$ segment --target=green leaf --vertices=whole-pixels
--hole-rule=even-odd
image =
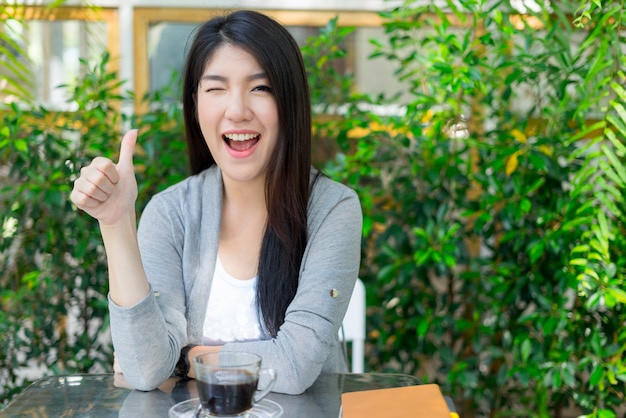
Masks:
[[[602,297],[602,293],[600,292],[595,292],[590,296],[585,304],[587,308],[592,310],[600,306],[600,304]]]
[[[607,137],[614,133],[609,130],[611,126],[615,127],[622,136],[622,137],[626,137],[626,126],[625,122],[626,118],[625,116],[620,115],[620,119],[611,113],[605,115],[610,125],[605,128],[604,133]],[[615,110],[619,107],[622,112],[624,112],[624,108],[620,105],[616,103],[611,104]],[[623,148],[625,146],[621,143],[620,152]],[[620,143],[620,140],[615,142]]]
[[[18,139],[14,140],[14,145],[15,149],[21,152],[26,153],[28,152],[28,145],[26,140],[22,139]]]
[[[610,287],[606,289],[606,292],[617,301],[623,304],[626,304],[626,292],[622,289],[614,287]]]
[[[589,245],[576,245],[571,251],[571,253],[578,253],[580,252],[585,253],[589,251],[590,249]],[[582,265],[584,265],[587,263],[585,262],[584,261]],[[570,263],[571,264],[572,264],[571,260]]]
[[[606,120],[600,120],[588,126],[583,127],[578,133],[574,135],[568,140],[568,144],[578,143],[582,138],[588,138],[591,133],[597,131],[603,131],[606,126]]]
[[[563,381],[563,383],[567,386],[571,388],[574,388],[576,383],[574,365],[570,362],[565,362],[561,370]]]
[[[532,349],[532,345],[530,340],[526,339],[522,343],[520,351],[521,353],[522,361],[527,362],[530,356]]]
[[[397,271],[397,267],[394,265],[386,265],[381,268],[377,276],[380,280],[385,281],[389,281],[392,277],[396,275]]]
[[[599,411],[598,409],[597,416],[599,418],[616,418],[617,415],[613,411],[606,409],[600,409]]]
[[[429,321],[425,320],[421,320],[419,324],[417,330],[417,332],[418,336],[422,337],[426,335],[428,331],[430,325]]]
[[[603,377],[603,370],[601,366],[600,365],[596,365],[590,376],[589,380],[589,384],[590,388],[595,388],[601,381]]]
[[[532,208],[532,204],[530,200],[525,198],[520,201],[520,208],[524,214],[528,214]]]
[[[538,259],[542,257],[544,253],[545,247],[545,245],[543,241],[536,241],[536,242],[530,245],[528,250],[531,264],[532,263],[536,263]]]
[[[552,387],[557,390],[561,388],[562,384],[562,377],[560,373],[556,372],[552,374]]]

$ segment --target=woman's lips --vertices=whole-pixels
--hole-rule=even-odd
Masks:
[[[238,152],[242,152],[248,150],[258,143],[260,136],[259,134],[224,134],[223,138],[229,148],[233,150]]]

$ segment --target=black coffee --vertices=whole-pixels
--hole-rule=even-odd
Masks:
[[[197,387],[200,399],[203,406],[212,415],[224,416],[237,415],[252,408],[254,395],[257,388],[258,380],[255,376],[244,370],[220,370],[214,374],[219,374],[219,382],[209,383],[197,379]]]

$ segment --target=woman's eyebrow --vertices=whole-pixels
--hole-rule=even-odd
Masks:
[[[216,81],[225,82],[229,79],[227,77],[215,74],[206,74],[202,76],[200,81]],[[258,73],[254,73],[245,78],[249,81],[261,80],[262,79],[267,80],[268,78],[265,72],[260,72]]]
[[[225,81],[228,79],[227,78],[222,76],[209,74],[206,74],[201,77],[201,81]]]
[[[268,77],[265,72],[260,72],[251,75],[247,77],[249,81],[251,81],[263,79],[267,80],[268,78]]]

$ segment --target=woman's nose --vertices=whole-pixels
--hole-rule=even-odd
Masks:
[[[229,119],[234,121],[249,120],[252,115],[249,105],[248,101],[246,99],[245,95],[241,94],[234,93],[229,95],[228,102],[226,106],[225,117]]]

